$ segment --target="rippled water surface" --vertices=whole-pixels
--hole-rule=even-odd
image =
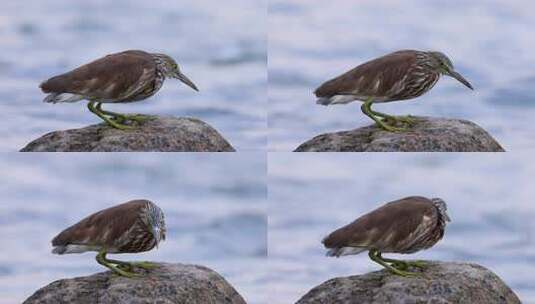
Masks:
[[[106,270],[94,261],[95,254],[90,253],[59,256],[51,254],[50,240],[62,230],[94,212],[131,199],[146,198],[155,202],[164,210],[168,232],[166,241],[156,250],[140,254],[114,256],[122,259],[163,261],[173,263],[190,263],[204,265],[215,270],[225,277],[250,303],[265,303],[265,292],[261,274],[268,272],[265,268],[267,223],[266,212],[266,170],[265,157],[261,154],[248,154],[238,160],[228,155],[195,155],[191,154],[135,155],[88,154],[40,155],[20,155],[0,156],[0,238],[3,244],[0,253],[0,303],[19,303],[39,288],[55,280],[86,275]]]
[[[273,291],[268,303],[293,303],[315,286],[333,277],[359,274],[381,269],[365,255],[343,257],[338,259],[325,257],[321,240],[326,234],[389,201],[412,195],[443,198],[447,203],[449,214],[452,220],[447,227],[444,238],[431,249],[411,255],[390,255],[399,258],[432,259],[447,261],[461,261],[477,263],[494,271],[511,287],[524,303],[535,303],[535,205],[533,200],[535,196],[532,180],[535,173],[535,167],[528,154],[504,155],[465,155],[437,154],[433,155],[341,154],[334,159],[331,154],[309,154],[297,156],[289,153],[269,155],[269,264],[272,275],[266,278],[266,288]]]
[[[173,79],[167,81],[159,93],[144,102],[110,106],[115,111],[181,116],[192,116],[202,119],[217,129],[239,150],[257,150],[266,147],[266,1],[228,0],[223,5],[209,0],[183,1],[152,1],[130,0],[106,1],[98,0],[80,1],[54,0],[48,1],[30,0],[26,1],[1,1],[0,6],[0,122],[0,151],[15,151],[42,134],[55,130],[81,127],[88,124],[99,122],[98,118],[87,110],[84,103],[51,105],[42,103],[43,95],[38,88],[40,82],[54,75],[62,73],[107,54],[130,49],[141,49],[154,52],[163,52],[175,58],[184,73],[198,85],[199,93]]]
[[[360,103],[324,107],[316,104],[312,91],[323,82],[346,71],[363,62],[396,50],[405,49],[438,50],[447,54],[452,60],[457,70],[470,80],[476,90],[471,91],[451,78],[443,77],[431,92],[415,100],[376,106],[377,110],[395,114],[409,114],[470,119],[486,129],[509,151],[533,149],[535,128],[531,121],[535,114],[535,64],[533,30],[535,26],[534,1],[477,0],[473,1],[430,1],[418,0],[400,1],[378,0],[369,1],[271,0],[269,4],[269,146],[271,150],[286,151],[293,150],[301,143],[321,133],[350,129],[370,124],[371,120],[360,112]]]

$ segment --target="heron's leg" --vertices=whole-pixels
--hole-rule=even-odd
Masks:
[[[124,269],[131,272],[134,267],[142,268],[146,270],[150,270],[156,268],[158,268],[158,264],[150,262],[126,262],[114,260],[107,260],[112,262],[115,264],[117,264],[120,269]]]
[[[407,266],[405,267],[409,267],[411,266],[417,268],[423,269],[427,267],[428,266],[428,262],[423,260],[410,260],[408,261],[396,261],[405,265]]]
[[[372,110],[371,109],[371,105],[374,101],[370,98],[361,105],[361,108],[362,112],[376,122],[379,126],[385,130],[392,132],[404,131],[406,129],[398,128],[394,127],[388,124],[387,124],[380,119],[376,117],[377,116],[373,113],[379,113]]]
[[[98,111],[103,114],[109,116],[111,116],[113,120],[119,122],[123,122],[125,119],[124,115],[120,113],[113,112],[102,109],[102,103],[97,103],[95,107],[97,110]]]
[[[398,122],[402,122],[411,125],[411,126],[415,124],[416,122],[413,116],[411,115],[407,115],[399,116],[391,115],[373,110],[371,108],[371,104],[369,108],[369,109],[372,114],[376,116],[382,117],[387,122],[395,123]]]
[[[127,120],[134,121],[140,123],[155,119],[155,116],[151,115],[135,114],[126,114],[122,116],[122,118]]]
[[[124,268],[125,269],[130,270],[134,267],[137,267],[142,268],[148,270],[153,269],[158,267],[158,264],[150,262],[145,261],[139,262],[114,260],[112,259],[107,259],[108,262],[119,265],[118,267],[122,269]]]
[[[114,121],[108,117],[98,109],[98,103],[96,107],[95,105],[96,101],[90,101],[88,104],[88,109],[93,113],[99,117],[112,127],[123,130],[129,129],[130,127],[126,125],[120,124]]]
[[[404,270],[408,269],[410,266],[418,268],[424,268],[428,265],[427,261],[421,260],[410,260],[408,261],[404,260],[400,260],[387,258],[383,258],[380,252],[377,255],[384,261],[388,263],[390,263],[396,268]]]
[[[415,124],[417,122],[416,121],[413,116],[409,115],[398,116],[390,115],[372,110],[372,113],[377,116],[383,117],[385,121],[394,123],[399,122],[405,123],[411,125],[411,126]]]
[[[393,123],[400,122],[408,124],[410,126],[412,126],[416,124],[416,120],[413,116],[409,115],[405,115],[403,116],[391,116],[385,117],[385,120],[389,122],[392,121]]]
[[[415,118],[410,115],[399,116],[391,115],[373,110],[371,108],[371,104],[369,108],[369,109],[372,114],[376,116],[383,117],[385,121],[390,123],[402,122],[408,124],[412,126],[416,123]]]
[[[154,263],[146,261],[141,261],[139,262],[129,262],[130,265],[136,267],[142,268],[146,270],[150,270],[159,267],[157,263]]]
[[[124,114],[101,109],[102,103],[98,103],[96,107],[98,111],[99,111],[104,114],[109,116],[113,116],[115,121],[116,120],[122,122],[129,120],[139,122],[143,122],[151,119],[151,116],[146,115],[134,114]]]
[[[405,261],[401,260],[386,258],[382,257],[381,251],[380,253],[379,251],[376,255],[384,261],[391,264],[394,267],[399,269],[404,270],[408,269],[409,266]]]
[[[110,260],[106,259],[106,252],[103,248],[97,255],[96,258],[97,262],[102,265],[108,268],[115,273],[121,276],[132,278],[138,275],[136,275],[136,274],[119,268],[119,267],[115,266],[113,260]]]
[[[369,257],[375,262],[381,265],[387,269],[391,272],[398,275],[405,277],[415,276],[417,274],[410,272],[404,271],[403,269],[399,269],[389,264],[382,258],[380,253],[378,250],[372,249],[369,252]]]

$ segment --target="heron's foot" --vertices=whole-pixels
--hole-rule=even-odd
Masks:
[[[402,132],[407,129],[394,126],[397,121],[395,117],[390,115],[375,111],[371,109],[372,99],[370,99],[363,103],[361,107],[362,112],[376,122],[377,125],[383,129],[390,132]],[[388,121],[391,120],[392,122]]]
[[[155,119],[155,116],[136,114],[122,114],[114,113],[117,115],[112,116],[112,119],[120,123],[123,123],[127,121],[132,121],[138,123],[143,123],[147,121]]]
[[[133,272],[133,268],[131,264],[130,266],[130,263],[120,263],[122,264],[117,264],[117,266],[115,266],[121,270],[128,272]]]
[[[160,266],[156,263],[149,262],[145,261],[141,262],[130,262],[130,265],[136,267],[143,268],[141,269],[149,270],[154,269],[159,267]]]
[[[401,123],[401,124],[405,124],[410,126],[414,126],[416,123],[416,122],[415,118],[410,115],[405,115],[407,116],[385,116],[383,121],[389,124],[395,125]]]
[[[412,267],[423,269],[427,267],[428,266],[428,262],[423,260],[414,260],[410,261],[404,261],[404,262],[407,266]]]
[[[120,276],[131,278],[135,278],[140,276],[139,275],[131,271],[131,269],[124,269],[126,268],[122,266],[124,265],[113,266],[113,265],[106,266],[116,274]]]
[[[107,121],[105,118],[104,120],[108,125],[114,128],[122,130],[129,130],[133,128],[134,127],[121,123],[124,121],[116,121],[113,119],[109,119],[108,117]]]
[[[416,277],[420,275],[417,273],[410,272],[400,269],[397,268],[393,266],[391,268],[387,268],[389,271],[397,275],[404,277]]]
[[[102,259],[97,258],[97,261],[102,265],[108,268],[109,269],[114,273],[120,276],[131,278],[138,276],[140,276],[132,272],[132,267],[127,264],[128,263],[123,263],[121,262],[120,264],[112,262],[114,260],[107,260],[105,257]]]
[[[158,268],[158,264],[150,262],[122,262],[116,266],[122,270],[132,272],[135,267],[141,268],[147,270],[151,270],[157,268]]]
[[[122,130],[127,130],[132,129],[132,126],[126,125],[123,120],[118,120],[114,118],[116,117],[111,117],[111,118],[103,114],[98,116],[107,123],[110,127]]]
[[[371,259],[375,262],[381,265],[391,272],[391,273],[405,277],[414,277],[419,275],[419,274],[411,272],[406,271],[407,267],[406,262],[392,259],[384,258],[382,257],[381,252],[375,249],[371,249],[368,254]]]
[[[395,127],[388,123],[386,123],[383,121],[378,119],[376,120],[375,120],[377,125],[381,128],[387,131],[392,132],[403,132],[407,130],[408,129],[404,128]]]
[[[417,260],[405,261],[401,260],[387,259],[383,259],[383,260],[391,264],[391,266],[400,270],[406,270],[412,267],[423,269],[427,267],[428,262],[421,260]]]
[[[125,122],[129,121],[133,121],[139,123],[144,122],[153,118],[153,116],[136,114],[124,114],[110,111],[102,109],[102,104],[97,102],[96,106],[91,106],[90,109],[93,113],[97,112],[102,119],[101,115],[116,122],[116,123],[124,125]]]
[[[406,270],[409,268],[409,265],[403,261],[396,261],[391,263],[391,266],[397,269],[405,271]]]
[[[87,106],[89,110],[103,120],[110,126],[117,129],[124,130],[131,128],[130,126],[122,124],[119,122],[115,121],[106,115],[112,112],[103,111],[101,108],[101,104],[93,101],[90,101]]]

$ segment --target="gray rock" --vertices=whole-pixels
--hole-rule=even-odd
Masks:
[[[20,152],[128,152],[143,151],[166,152],[234,152],[234,148],[213,128],[204,122],[193,118],[179,118],[150,116],[152,118],[140,124],[133,125],[131,130],[120,130],[110,127],[104,123],[93,125],[78,129],[51,132],[33,141],[24,147]]]
[[[131,279],[117,276],[108,271],[84,277],[58,280],[36,291],[33,295],[23,302],[23,304],[65,304],[69,303],[86,304],[149,304],[157,303],[166,304],[177,303],[200,304],[245,304],[246,302],[226,280],[214,271],[202,266],[192,265],[159,263],[157,268],[147,271],[140,269],[136,269],[136,273],[144,273],[139,277]]]
[[[496,140],[483,129],[474,123],[465,120],[440,118],[420,117],[414,117],[417,123],[404,132],[388,132],[375,125],[358,128],[353,130],[322,134],[300,145],[294,152],[501,152],[505,151]]]
[[[514,293],[499,277],[489,270],[476,264],[443,262],[430,262],[424,270],[410,269],[414,272],[421,272],[421,276],[407,278],[394,275],[385,270],[355,276],[335,278],[327,281],[312,289],[296,303],[301,304],[326,304],[330,303],[347,304],[397,303],[401,304],[432,303],[442,303],[471,304],[475,303],[496,304],[517,304],[521,303],[519,299]]]

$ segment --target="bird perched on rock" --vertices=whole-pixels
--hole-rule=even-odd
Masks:
[[[446,204],[442,199],[436,198],[428,199],[424,197],[412,196],[388,203],[377,209],[360,217],[353,222],[329,234],[322,242],[327,249],[327,256],[339,257],[345,255],[351,255],[358,254],[364,251],[369,251],[369,258],[396,274],[403,276],[409,276],[414,274],[406,271],[409,266],[423,267],[425,263],[418,261],[405,261],[383,258],[381,253],[400,253],[407,254],[430,248],[443,237],[446,224],[450,219],[446,212],[447,208]]]
[[[52,241],[53,249],[52,253],[59,254],[81,253],[91,251],[98,252],[96,259],[98,263],[123,276],[130,277],[136,276],[132,271],[134,266],[148,269],[153,268],[154,264],[146,262],[129,262],[107,259],[105,254],[134,253],[148,251],[158,246],[160,241],[165,240],[166,230],[163,211],[155,204],[148,200],[134,200],[100,211],[89,216],[58,234]]]
[[[165,54],[151,53],[139,50],[130,50],[108,55],[66,73],[51,78],[41,83],[40,87],[44,93],[49,93],[43,101],[49,103],[74,102],[82,100],[89,100],[88,106],[89,110],[101,118],[111,126],[120,129],[125,129],[129,127],[122,123],[128,120],[139,121],[147,120],[147,116],[137,115],[128,115],[102,110],[102,103],[128,103],[143,100],[155,94],[161,88],[165,78],[176,78],[198,92],[196,85],[182,73],[174,59]]]
[[[324,83],[314,91],[317,98],[317,103],[322,105],[341,104],[346,104],[356,100],[363,101],[361,108],[362,112],[376,122],[379,126],[388,131],[403,131],[405,128],[398,128],[392,125],[398,122],[413,124],[414,120],[409,116],[394,116],[371,110],[372,103],[382,103],[410,99],[418,97],[430,90],[436,83],[442,74],[453,77],[469,88],[473,90],[472,85],[455,70],[451,61],[447,56],[440,52],[431,51],[401,50],[372,60],[360,65],[341,75]]]

